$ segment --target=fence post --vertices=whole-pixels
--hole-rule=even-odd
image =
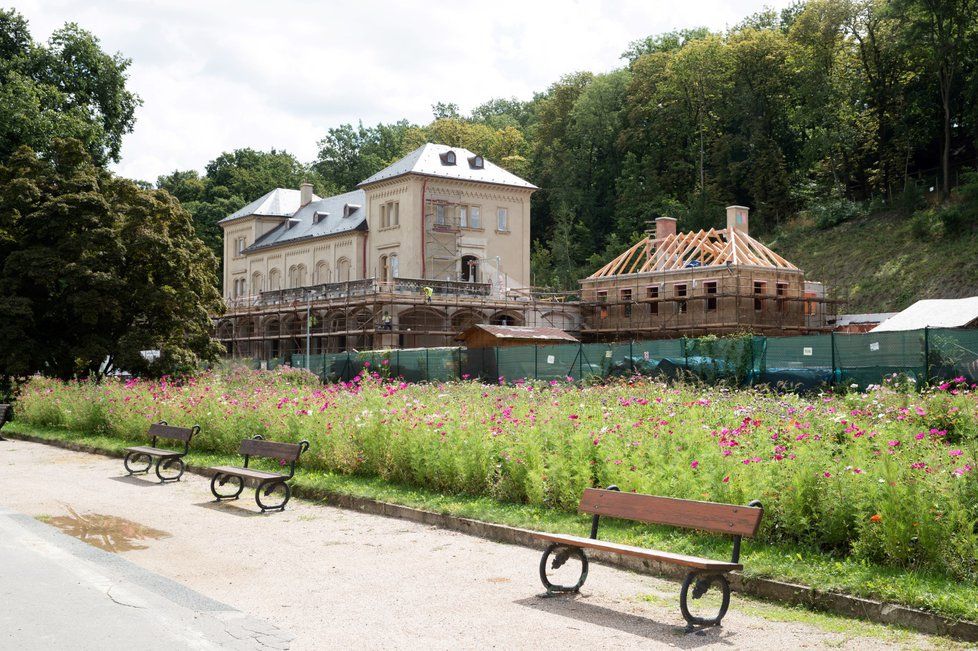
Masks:
[[[830,332],[831,363],[832,369],[832,386],[837,385],[837,371],[836,364],[837,366],[835,337],[835,332],[834,330]]]
[[[924,332],[924,375],[922,382],[918,383],[918,389],[922,391],[924,383],[929,383],[930,379],[929,364],[929,327],[925,325]]]

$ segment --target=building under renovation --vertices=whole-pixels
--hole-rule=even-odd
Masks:
[[[455,345],[454,337],[474,324],[550,327],[572,332],[579,329],[579,306],[564,302],[561,296],[539,294],[530,289],[530,196],[538,188],[478,155],[462,148],[427,144],[360,183],[357,190],[325,199],[314,195],[308,183],[297,190],[277,188],[224,219],[224,289],[227,311],[216,323],[216,335],[232,356],[271,359],[308,351],[313,354],[357,350]]]
[[[822,283],[806,281],[804,272],[750,236],[748,225],[748,208],[730,205],[727,209],[727,228],[676,233],[676,220],[664,217],[655,220],[655,232],[641,240],[581,283],[582,339],[593,341],[662,338],[750,332],[757,334],[802,334],[827,330],[826,321],[828,300]]]

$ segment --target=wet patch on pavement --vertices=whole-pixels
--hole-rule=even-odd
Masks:
[[[55,527],[67,534],[100,549],[116,553],[144,549],[149,546],[141,541],[156,540],[170,537],[169,533],[156,529],[116,516],[100,514],[80,514],[70,507],[65,507],[69,514],[61,516],[37,516],[38,520]]]

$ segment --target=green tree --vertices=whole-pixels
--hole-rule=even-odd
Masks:
[[[341,191],[353,190],[362,181],[407,153],[411,149],[406,143],[407,132],[413,127],[405,120],[390,124],[379,124],[374,127],[366,127],[361,123],[356,127],[348,123],[328,130],[327,135],[318,143],[319,149],[318,157],[311,167],[319,174],[327,185],[334,187]]]
[[[142,189],[130,181],[114,177],[93,163],[82,142],[55,139],[44,159],[24,145],[0,169],[0,232],[6,233],[0,249],[0,375],[9,376],[40,372],[63,378],[94,376],[115,368],[158,374],[190,371],[200,362],[215,359],[221,347],[210,340],[210,314],[219,313],[222,303],[213,282],[217,260],[196,236],[191,217],[169,193]],[[148,349],[161,349],[162,358],[150,366],[138,353]]]
[[[106,55],[95,36],[71,23],[54,32],[46,44],[35,43],[30,35],[27,21],[14,10],[0,9],[0,160],[5,160],[22,144],[44,153],[54,138],[75,138],[83,142],[88,152],[98,164],[119,160],[123,136],[131,132],[135,121],[134,111],[142,103],[138,96],[126,89],[127,73],[130,61],[118,54]]]

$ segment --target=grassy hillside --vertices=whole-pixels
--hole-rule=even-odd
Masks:
[[[776,252],[806,271],[806,278],[825,282],[832,292],[849,301],[840,311],[849,313],[898,311],[922,298],[956,298],[978,295],[978,233],[972,230],[963,235],[949,236],[925,213],[910,217],[892,213],[880,213],[844,222],[827,230],[801,225],[782,232],[773,241],[767,241]]]

